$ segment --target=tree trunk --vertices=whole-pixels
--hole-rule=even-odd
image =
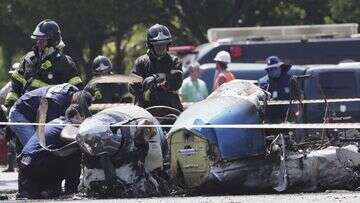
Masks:
[[[15,53],[15,50],[9,46],[3,46],[2,49],[3,64],[4,70],[1,71],[6,74],[3,74],[2,78],[6,78],[3,76],[8,75],[8,73],[12,66],[11,61],[12,63],[12,58]]]
[[[114,72],[117,73],[121,74],[125,73],[124,56],[124,51],[122,47],[121,48],[122,44],[121,38],[122,40],[123,34],[121,33],[117,33],[115,40],[116,52],[114,59],[113,65],[114,67]]]
[[[178,11],[177,13],[180,18],[182,18],[183,23],[190,29],[194,37],[196,37],[197,41],[200,42],[207,42],[206,34],[206,30],[202,30],[202,27],[198,21],[197,18],[195,11],[193,10],[191,4],[193,3],[189,1],[178,1],[177,3],[180,5],[182,12],[177,7],[176,10]]]
[[[66,55],[67,54],[72,57],[78,69],[81,73],[82,76],[85,75],[85,78],[83,78],[85,84],[90,78],[91,77],[88,77],[86,68],[87,64],[83,57],[83,53],[84,45],[83,43],[80,43],[75,40],[68,40],[67,46],[65,47],[66,51]]]
[[[99,55],[102,55],[102,50],[103,40],[98,40],[101,38],[97,38],[97,40],[93,40],[89,41],[89,50],[90,48],[89,60],[85,67],[85,73],[87,78],[91,78],[92,76],[92,72],[93,70],[91,69],[92,65],[92,61],[95,60],[93,59]]]

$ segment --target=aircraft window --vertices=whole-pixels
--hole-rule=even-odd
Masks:
[[[337,72],[329,72],[319,73],[320,83],[327,98],[343,98],[356,97],[357,93],[357,84],[355,74],[354,72],[341,72],[335,71]]]

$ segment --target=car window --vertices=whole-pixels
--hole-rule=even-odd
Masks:
[[[197,59],[201,58],[215,47],[215,43],[207,43],[200,45],[194,50],[197,52],[198,52],[197,57]]]
[[[352,71],[342,72],[336,71],[332,71],[334,72],[327,72],[319,73],[319,78],[320,84],[327,98],[351,98],[356,97],[357,89],[356,74]]]

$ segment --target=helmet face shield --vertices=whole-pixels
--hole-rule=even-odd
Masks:
[[[157,45],[162,45],[167,44],[171,42],[171,40],[169,34],[171,33],[167,33],[161,30],[159,31],[154,31],[154,32],[151,36],[151,38],[150,43],[154,45],[159,44]]]
[[[172,42],[172,38],[171,34],[169,30],[166,26],[158,24],[154,24],[148,31],[147,38],[147,42],[152,45],[168,44]]]
[[[107,65],[103,63],[101,63],[95,68],[94,69],[94,75],[98,75],[97,76],[101,75],[105,75],[110,74],[112,69],[111,66]]]
[[[37,26],[31,36],[31,39],[36,39],[34,40],[41,39],[48,39],[47,35],[45,34],[47,33],[42,32],[40,28],[40,26]]]
[[[105,75],[110,73],[112,69],[112,65],[111,61],[107,57],[100,55],[93,60],[92,66],[93,72],[96,75]]]
[[[61,38],[61,34],[60,29],[57,23],[54,21],[47,19],[48,20],[41,21],[36,27],[31,36],[31,38],[36,40],[39,39],[47,39],[48,41],[48,46],[56,46],[62,41]]]

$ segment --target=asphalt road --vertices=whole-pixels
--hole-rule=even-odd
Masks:
[[[116,202],[139,203],[143,202],[152,203],[162,203],[175,202],[182,203],[207,202],[212,203],[223,202],[227,203],[242,202],[262,202],[260,203],[274,202],[278,203],[285,202],[289,202],[293,203],[298,202],[314,202],[318,203],[341,202],[360,202],[360,192],[356,191],[344,191],[328,191],[320,193],[311,193],[289,194],[274,194],[248,195],[226,196],[207,196],[185,197],[175,197],[153,198],[124,199],[107,199],[91,200],[82,198],[75,196],[64,199],[52,200],[42,200],[46,202],[79,202]],[[6,196],[11,200],[3,202],[18,202],[15,198],[15,193],[17,189],[17,173],[4,173],[0,172],[0,196]],[[30,202],[39,202],[39,200],[29,201]],[[0,165],[1,171],[3,169]]]
[[[101,202],[122,202],[122,201],[130,203],[148,202],[149,203],[162,203],[175,202],[182,203],[205,202],[213,203],[222,202],[228,203],[241,202],[262,202],[260,203],[274,202],[278,203],[283,202],[292,202],[290,203],[299,202],[315,202],[319,203],[340,202],[360,202],[360,192],[351,192],[335,191],[337,192],[321,193],[293,194],[287,194],[265,195],[248,195],[230,196],[196,197],[186,197],[164,198],[159,198],[137,199],[124,199],[120,201],[119,199],[115,200],[101,200]],[[100,202],[100,200],[94,200],[90,202]]]
[[[360,192],[338,191],[329,191],[331,192],[317,193],[286,194],[257,195],[250,195],[228,196],[213,196],[207,197],[203,196],[191,197],[180,197],[158,198],[152,198],[130,199],[100,199],[96,200],[82,199],[73,198],[62,200],[44,200],[40,202],[63,202],[67,203],[76,202],[106,202],[110,203],[114,202],[139,203],[145,202],[148,203],[167,203],[171,202],[180,203],[189,203],[200,202],[215,203],[222,202],[226,203],[245,202],[259,202],[264,203],[273,202],[280,203],[284,202],[288,203],[307,202],[326,203],[333,202],[360,202]],[[3,201],[6,202],[18,202],[18,200],[11,200],[9,201]],[[29,201],[30,202],[39,202],[39,200]]]

